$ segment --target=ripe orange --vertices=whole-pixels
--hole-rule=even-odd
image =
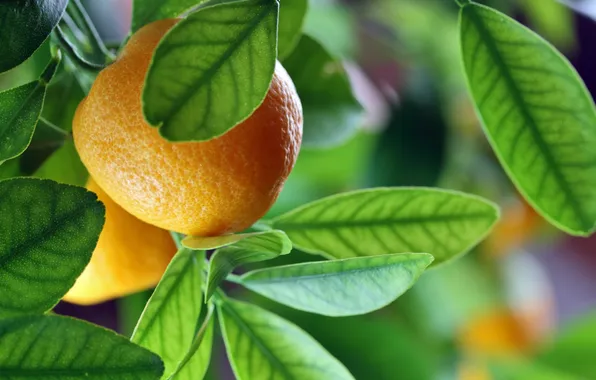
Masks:
[[[293,83],[281,65],[277,63],[270,89],[263,104],[245,121],[221,137],[206,142],[184,143],[171,143],[162,138],[157,131],[144,121],[141,106],[141,94],[143,83],[153,51],[160,39],[178,20],[156,21],[139,30],[130,40],[118,60],[100,73],[86,99],[80,104],[75,117],[73,128],[75,143],[82,160],[96,181],[116,203],[143,221],[162,228],[192,235],[211,236],[240,231],[250,226],[267,212],[276,199],[296,160],[302,136],[302,108]]]
[[[176,250],[173,240],[168,232],[140,221],[121,208],[105,194],[97,184],[90,180],[87,185],[88,189],[96,193],[105,206],[106,210],[106,220],[90,262],[76,282],[64,298],[68,302],[84,305],[93,304],[119,297],[149,288],[156,285],[159,281]]]

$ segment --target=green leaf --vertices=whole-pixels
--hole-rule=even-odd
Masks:
[[[218,303],[218,314],[229,360],[237,379],[281,378],[286,379],[316,380],[337,379],[354,379],[346,368],[330,354],[317,342],[305,332],[295,325],[272,313],[253,305],[237,301],[228,299]]]
[[[353,258],[333,261],[304,263],[263,269],[247,273],[241,277],[241,284],[251,290],[292,308],[328,316],[348,316],[368,313],[388,305],[408,290],[433,260],[433,256],[426,254],[395,254],[378,256]]]
[[[596,314],[592,313],[588,317],[584,317],[580,320],[569,325],[550,342],[546,345],[542,347],[541,351],[537,356],[537,360],[542,364],[577,376],[581,378],[596,378],[596,363],[594,359],[596,356],[596,348],[594,344],[596,341]]]
[[[321,199],[296,209],[276,218],[272,222],[272,227],[285,231],[296,247],[306,252],[322,255],[330,259],[412,252],[429,253],[435,257],[434,265],[444,262],[469,250],[485,237],[499,217],[499,210],[495,205],[481,198],[453,191],[425,188],[376,188],[345,193]]]
[[[6,1],[0,2],[0,42],[0,72],[6,71],[19,65],[32,55],[42,44],[59,21],[67,5],[68,0],[31,0],[26,2],[20,1]],[[0,109],[5,108],[0,105]]]
[[[133,0],[132,23],[132,32],[136,31],[145,25],[155,21],[170,18],[177,17],[185,11],[196,5],[205,1],[206,0]]]
[[[167,380],[190,380],[203,379],[208,369],[210,363],[213,341],[213,329],[214,325],[213,312],[214,308],[213,304],[209,304],[209,308],[208,313],[195,338],[189,350],[176,369]]]
[[[287,57],[293,50],[300,39],[303,25],[308,8],[309,0],[280,0],[278,41],[278,58],[281,60]]]
[[[54,74],[60,61],[59,55],[58,58],[52,59],[38,80],[0,93],[0,165],[7,160],[14,158],[22,154],[30,143],[42,110],[47,84]]]
[[[179,362],[184,358],[191,346],[199,320],[202,304],[203,269],[205,258],[204,252],[196,252],[183,248],[175,256],[170,263],[165,273],[146,306],[131,338],[133,342],[158,354],[164,362],[166,376],[170,375],[176,368]]]
[[[596,222],[596,156],[596,108],[580,77],[565,58],[543,39],[512,19],[492,9],[475,4],[468,4],[461,9],[461,41],[464,65],[470,90],[490,142],[501,163],[519,190],[538,212],[558,228],[575,235],[589,235],[594,229]]]
[[[79,156],[72,140],[68,140],[56,151],[50,156],[34,174],[35,177],[49,179],[62,183],[79,186],[85,186],[88,178],[88,173]]]
[[[586,379],[588,378],[572,376],[566,373],[555,370],[548,367],[544,367],[524,359],[516,358],[501,358],[489,360],[487,367],[490,371],[489,374],[491,379],[498,380],[524,380],[528,379],[537,380],[573,380]]]
[[[278,0],[245,0],[205,6],[177,24],[158,45],[148,72],[142,96],[144,114],[149,124],[160,127],[160,134],[171,141],[205,141],[221,135],[250,116],[261,103],[267,94],[273,75],[276,62]]]
[[[61,316],[51,315],[49,316],[33,316],[3,320],[0,321],[0,378],[16,380],[47,379],[56,379],[73,380],[77,379],[118,380],[142,380],[159,379],[163,371],[163,365],[158,356],[131,343],[125,338],[103,328],[78,320]]]
[[[315,40],[305,34],[301,39],[293,52],[284,62],[284,66],[292,78],[303,105],[304,118],[303,147],[326,147],[338,145],[354,135],[363,117],[363,108],[354,97],[348,77],[341,62],[335,59]]]
[[[105,209],[94,194],[82,188],[59,184],[52,181],[27,178],[18,178],[0,181],[0,284],[0,318],[30,313],[41,313],[51,309],[72,286],[89,261],[103,226]]]
[[[250,239],[257,238],[262,235],[262,232],[253,232],[255,233],[234,234],[209,237],[187,236],[182,241],[182,245],[190,249],[197,250],[209,250],[224,247],[246,239]],[[283,234],[283,231],[276,231],[276,235]]]
[[[209,263],[208,277],[205,297],[207,301],[223,281],[235,268],[242,265],[274,259],[276,257],[290,253],[292,247],[292,243],[283,231],[269,231],[253,234],[231,245],[218,249],[212,257]]]

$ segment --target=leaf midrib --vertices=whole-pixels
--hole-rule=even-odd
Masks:
[[[277,228],[284,230],[332,229],[349,228],[360,228],[384,226],[399,224],[445,223],[455,221],[481,219],[492,219],[493,214],[488,213],[477,213],[454,215],[427,216],[396,218],[373,220],[360,220],[330,221],[314,222],[310,221],[304,222],[295,222],[273,221],[273,225]]]
[[[272,7],[265,6],[265,8],[249,25],[238,37],[214,64],[207,70],[203,74],[196,82],[175,104],[174,108],[171,109],[168,116],[164,118],[162,125],[169,122],[173,115],[177,114],[181,108],[185,106],[199,89],[211,78],[219,71],[224,64],[235,52],[241,45],[254,31],[265,17],[272,11]]]
[[[497,67],[501,72],[509,91],[515,100],[514,103],[520,105],[519,108],[535,142],[560,186],[573,210],[582,223],[583,227],[592,228],[593,226],[588,217],[583,211],[570,187],[568,182],[557,164],[546,143],[541,135],[536,122],[529,111],[529,107],[520,92],[514,80],[512,75],[504,61],[496,44],[491,34],[487,29],[481,17],[477,14],[476,9],[477,5],[469,4],[464,8],[469,8],[469,12],[470,18],[484,42]]]

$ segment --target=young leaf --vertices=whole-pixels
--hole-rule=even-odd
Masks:
[[[132,23],[132,32],[135,32],[143,26],[157,20],[176,17],[188,9],[197,4],[204,2],[206,0],[133,0]]]
[[[241,283],[247,288],[292,308],[329,316],[348,316],[368,313],[388,305],[408,290],[433,260],[433,256],[426,254],[395,254],[367,257],[362,257],[331,261],[306,263],[269,268],[250,272],[241,277]]]
[[[6,1],[0,2],[0,42],[0,73],[19,65],[32,55],[42,44],[60,20],[69,0],[31,0],[26,2],[18,1]],[[0,109],[5,108],[0,105]]]
[[[276,62],[276,52],[278,5],[277,0],[247,0],[227,2],[204,7],[178,23],[158,45],[148,72],[142,96],[144,114],[149,124],[160,127],[160,133],[166,138],[173,141],[204,141],[221,135],[250,116],[266,96],[273,74]]]
[[[59,55],[52,59],[38,80],[0,93],[0,165],[7,160],[18,156],[22,154],[30,143],[42,110],[47,85],[53,76],[60,61]]]
[[[580,77],[565,58],[543,39],[512,19],[492,9],[472,3],[464,6],[461,11],[461,39],[463,59],[470,90],[489,140],[506,171],[519,190],[538,212],[556,226],[569,233],[584,236],[593,232],[596,222],[596,156],[596,108]]]
[[[377,188],[346,193],[321,199],[278,217],[271,222],[273,227],[285,231],[296,247],[310,253],[319,254],[332,259],[397,253],[420,252],[430,253],[435,259],[434,265],[444,262],[469,250],[487,235],[498,218],[499,210],[495,205],[481,198],[453,191],[425,188]]]
[[[303,145],[307,147],[327,147],[340,144],[353,135],[362,119],[363,115],[363,108],[353,95],[350,83],[346,73],[340,61],[336,60],[315,40],[307,35],[303,35],[292,54],[284,62],[284,66],[292,78],[302,102],[304,113],[304,124]]]
[[[317,342],[305,332],[295,325],[270,312],[253,305],[237,301],[226,299],[218,303],[218,314],[226,348],[236,378],[250,380],[250,379],[273,378],[314,380],[323,380],[332,379],[336,380],[353,378],[346,368]]]
[[[48,316],[37,316],[0,320],[0,378],[11,379],[70,379],[117,380],[138,379],[143,380],[160,379],[164,367],[158,356],[131,343],[126,339],[106,329],[75,319],[54,315]]]
[[[168,378],[168,380],[190,380],[203,379],[208,369],[210,363],[213,341],[213,329],[214,325],[213,312],[214,308],[213,304],[209,304],[209,309],[205,319],[198,332],[189,350],[184,358],[180,362],[176,369]]]
[[[175,255],[145,308],[131,338],[133,342],[158,354],[164,362],[166,376],[170,375],[185,356],[190,348],[197,328],[203,302],[202,301],[203,270],[205,258],[204,252],[196,252],[183,248]]]
[[[209,263],[208,277],[206,291],[206,300],[209,300],[213,293],[221,283],[236,267],[247,264],[268,260],[290,253],[292,246],[291,242],[285,233],[281,231],[268,231],[254,234],[231,245],[218,249],[212,257]]]
[[[88,178],[88,173],[79,156],[72,140],[68,140],[46,160],[34,174],[35,177],[49,179],[62,183],[79,186],[85,186]]]
[[[0,318],[22,314],[41,313],[51,309],[74,283],[89,261],[103,226],[105,209],[94,194],[82,188],[66,185],[62,185],[52,181],[26,178],[18,178],[0,181],[0,234],[2,238],[0,248]]]
[[[202,237],[188,236],[182,240],[182,245],[190,249],[197,250],[208,250],[215,249],[231,245],[243,240],[257,238],[263,234],[262,232],[253,232],[255,233],[234,234],[209,237]],[[276,231],[272,234],[268,231],[272,236],[282,239],[285,235],[283,231]]]
[[[293,50],[300,39],[305,18],[308,8],[308,0],[280,0],[278,42],[278,58],[281,60],[287,57]]]

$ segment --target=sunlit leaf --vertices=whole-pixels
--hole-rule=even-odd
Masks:
[[[520,24],[499,12],[477,4],[468,4],[461,9],[461,40],[464,64],[472,96],[482,120],[486,134],[503,166],[521,193],[545,218],[564,231],[577,235],[590,235],[596,223],[596,149],[596,108],[580,77],[565,58],[541,38]]]
[[[309,0],[280,0],[278,42],[278,58],[281,60],[290,54],[300,39],[304,21],[308,8]]]
[[[203,302],[202,292],[203,280],[203,270],[205,258],[204,251],[193,251],[183,248],[173,258],[161,280],[147,304],[131,338],[133,342],[158,354],[164,361],[166,377],[171,374],[186,355],[192,344],[199,319]]]
[[[241,283],[248,288],[260,294],[293,308],[319,314],[330,316],[345,316],[369,313],[391,303],[411,287],[433,259],[430,254],[395,254],[367,257],[362,257],[331,261],[306,263],[262,269],[242,275]]]
[[[59,316],[31,316],[20,318],[0,320],[0,378],[17,380],[34,379],[44,380],[55,379],[130,380],[134,379],[145,380],[160,379],[164,367],[158,356],[130,342],[125,338],[103,328],[75,319]]]
[[[349,80],[341,62],[335,59],[315,40],[305,34],[300,40],[294,51],[284,62],[284,66],[292,78],[302,102],[304,115],[304,124],[303,145],[307,147],[327,147],[341,144],[355,133],[357,128],[362,121],[363,109],[353,95]]]
[[[208,300],[224,279],[237,267],[251,263],[259,262],[273,259],[281,255],[290,253],[292,246],[291,242],[285,233],[281,231],[267,231],[251,235],[232,244],[219,249],[215,253],[210,259],[206,292],[206,300]]]
[[[16,178],[0,182],[0,266],[0,317],[44,312],[52,308],[74,283],[89,261],[96,244],[104,222],[104,207],[97,199],[96,195],[82,188],[60,184],[47,180]]]
[[[264,375],[268,378],[299,379],[303,380],[354,379],[343,365],[332,356],[317,342],[305,332],[293,324],[272,313],[253,305],[237,301],[227,299],[218,303],[218,314],[227,351],[234,373],[238,379],[261,379]]]
[[[321,199],[273,219],[272,227],[285,231],[295,246],[309,253],[320,254],[330,258],[344,258],[385,254],[414,252],[429,253],[435,257],[434,264],[441,263],[468,251],[487,235],[498,218],[499,212],[495,205],[481,198],[457,192],[437,189],[419,188],[379,188],[345,193]]]
[[[6,71],[22,63],[38,49],[49,35],[62,16],[69,0],[31,0],[27,1],[0,1],[0,42],[0,72]]]
[[[150,66],[142,96],[144,114],[149,123],[160,128],[160,132],[165,138],[175,141],[198,141],[207,140],[221,135],[250,116],[265,98],[271,82],[276,62],[276,52],[278,5],[277,0],[248,0],[221,3],[202,8],[181,21],[166,35],[157,48]]]
[[[141,27],[154,21],[178,16],[189,8],[205,1],[206,0],[133,0],[132,25],[131,27],[133,32],[141,28]]]
[[[39,79],[35,81],[0,93],[0,164],[23,153],[31,141],[38,120],[42,110],[47,85],[53,76],[61,59],[57,58],[52,60],[46,68]]]

